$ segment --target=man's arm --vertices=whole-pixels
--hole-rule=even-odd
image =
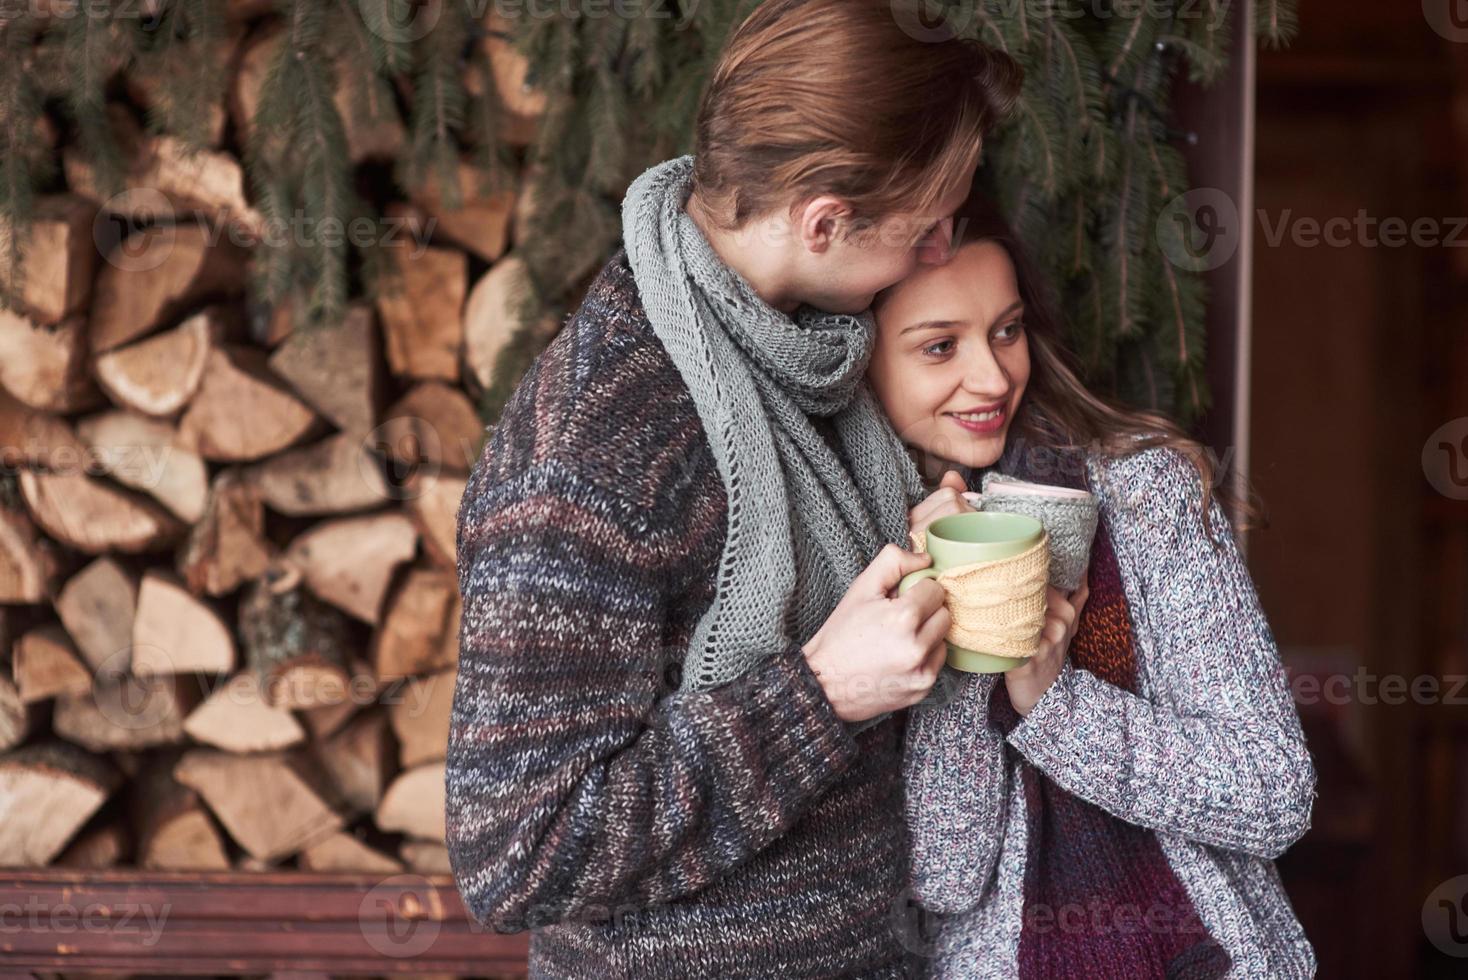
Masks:
[[[704,693],[670,693],[665,673],[674,653],[663,648],[673,584],[692,574],[675,528],[649,526],[650,515],[553,456],[492,484],[472,487],[459,512],[459,579],[464,598],[459,669],[446,762],[447,846],[458,886],[472,915],[505,931],[601,913],[607,908],[661,902],[699,891],[781,836],[854,758],[856,743],[826,697],[798,647],[776,652],[740,681]]]

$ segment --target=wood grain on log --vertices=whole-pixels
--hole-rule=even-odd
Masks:
[[[106,800],[119,784],[119,775],[106,760],[59,740],[46,740],[0,755],[0,860],[0,865],[43,865],[51,863],[77,831]]]
[[[93,369],[100,387],[114,403],[147,415],[168,416],[180,411],[196,393],[202,381],[211,350],[223,331],[215,313],[207,310],[189,317],[178,326],[136,342],[119,347],[96,356]]]

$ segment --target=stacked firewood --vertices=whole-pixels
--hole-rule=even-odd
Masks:
[[[459,176],[463,207],[447,209],[439,186],[385,209],[422,232],[389,249],[398,278],[372,301],[358,301],[338,326],[302,325],[289,307],[257,314],[246,300],[247,281],[262,220],[248,198],[239,152],[277,31],[262,21],[223,56],[237,65],[229,98],[219,107],[214,147],[192,154],[170,136],[143,135],[143,112],[171,89],[164,79],[130,79],[108,110],[129,154],[127,192],[104,197],[87,165],[55,127],[35,135],[53,147],[66,187],[42,199],[26,248],[23,306],[0,314],[0,866],[37,866],[445,872],[443,764],[458,655],[459,598],[455,569],[455,518],[467,475],[486,434],[474,400],[490,385],[498,354],[516,326],[518,204],[529,190],[482,195],[467,163]],[[509,45],[491,35],[497,87],[526,140],[540,108]],[[390,159],[405,138],[400,124],[348,130],[354,160]]]

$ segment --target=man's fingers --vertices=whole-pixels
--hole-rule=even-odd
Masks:
[[[860,583],[860,590],[870,596],[887,597],[897,586],[906,574],[930,566],[932,559],[929,554],[909,552],[894,544],[886,544],[874,560],[858,577],[853,587]]]
[[[901,599],[914,603],[924,621],[933,616],[938,610],[945,609],[946,593],[942,586],[932,579],[924,579],[914,584]]]
[[[922,645],[930,648],[935,644],[939,644],[947,635],[951,627],[951,616],[944,605],[940,602],[937,608],[930,613],[927,617],[918,631],[917,638]]]

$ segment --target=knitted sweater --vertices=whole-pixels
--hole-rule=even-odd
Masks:
[[[1201,489],[1194,466],[1175,450],[1158,446],[1117,460],[1088,454],[1084,464],[1111,538],[1131,621],[1138,693],[1126,691],[1067,661],[1056,681],[1006,736],[990,722],[989,702],[1000,677],[968,675],[948,703],[912,709],[907,722],[905,764],[909,798],[965,800],[965,806],[910,807],[915,897],[932,914],[932,976],[971,979],[1016,977],[1024,906],[1028,825],[1019,776],[1020,756],[1069,793],[1130,823],[1153,830],[1171,869],[1186,890],[1200,922],[1233,960],[1228,977],[1292,978],[1313,976],[1316,960],[1271,862],[1308,828],[1316,778],[1272,633],[1217,499],[1210,502],[1217,552],[1209,542],[1200,514]]]
[[[900,770],[901,730],[895,718],[854,735],[834,712],[798,646],[776,651],[738,681],[708,691],[679,693],[677,671],[693,627],[711,600],[727,522],[724,488],[687,389],[645,317],[623,252],[605,266],[581,307],[527,372],[471,473],[458,516],[458,571],[464,606],[446,766],[446,841],[457,885],[473,918],[504,932],[532,928],[530,975],[579,978],[901,976],[915,972],[894,904],[904,896],[908,859]]]

